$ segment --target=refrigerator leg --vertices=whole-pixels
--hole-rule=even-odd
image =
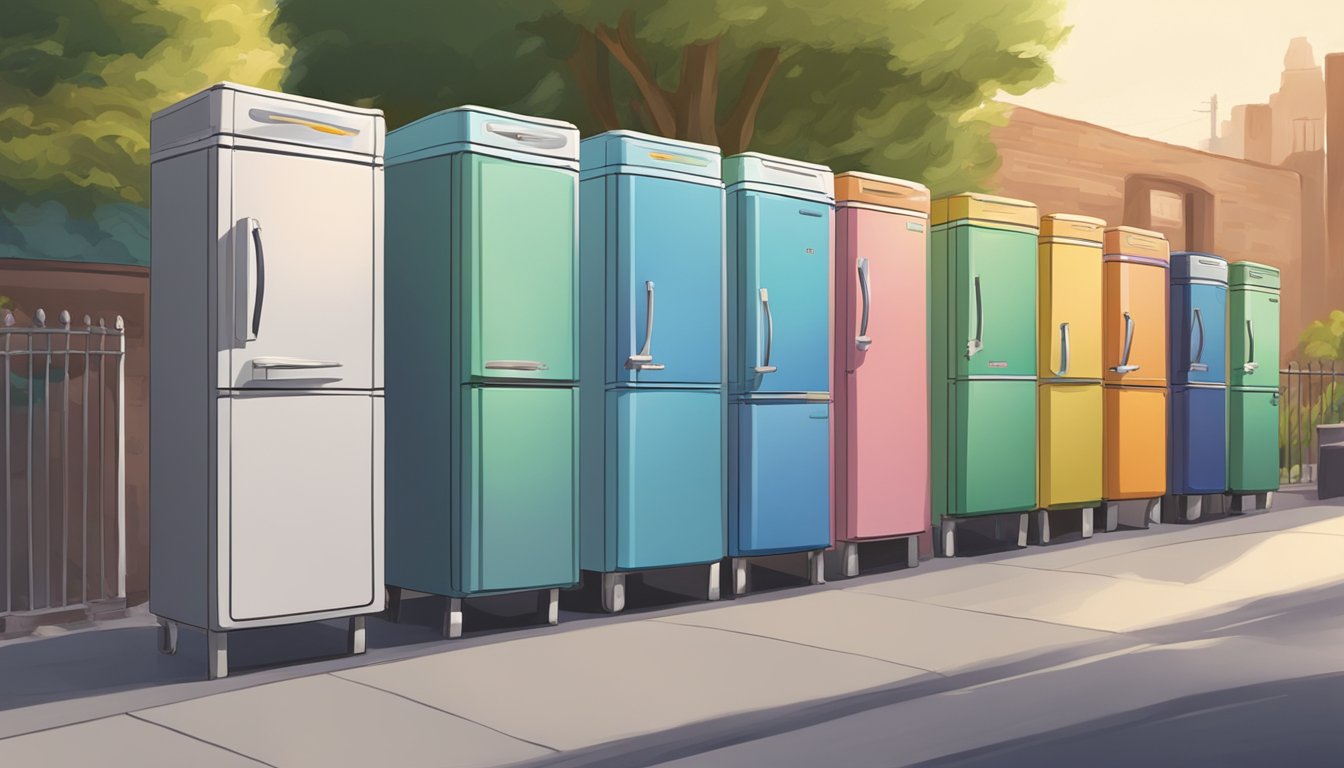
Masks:
[[[1263,510],[1267,510],[1271,507],[1273,500],[1274,492],[1273,491],[1256,494],[1256,509]]]
[[[207,631],[207,645],[208,679],[220,679],[228,676],[227,632]]]
[[[1049,544],[1051,539],[1049,510],[1040,509],[1035,512],[1030,514],[1034,514],[1036,518],[1038,534],[1038,543],[1043,545]]]
[[[609,613],[617,613],[623,610],[625,602],[625,573],[608,572],[602,574],[601,597],[603,610]]]
[[[1027,547],[1028,537],[1030,517],[1029,513],[1019,513],[1017,540],[1017,547]]]
[[[955,520],[945,517],[940,522],[937,531],[937,539],[940,545],[940,550],[938,554],[943,557],[956,557],[955,542],[955,531],[956,527]]]
[[[548,625],[558,625],[559,588],[540,591],[538,597],[539,608],[546,617]]]
[[[707,601],[716,601],[720,599],[721,583],[721,564],[718,560],[709,564],[709,581],[707,595]]]
[[[842,543],[841,555],[842,565],[842,572],[844,576],[849,578],[858,577],[860,568],[859,563],[859,542],[847,541]]]
[[[1161,523],[1162,505],[1162,498],[1158,497],[1147,501],[1147,520],[1150,525]]]
[[[389,621],[393,623],[399,622],[400,613],[402,604],[402,588],[394,586],[387,586],[386,591],[387,595],[386,600],[386,614]]]
[[[176,655],[178,648],[178,638],[179,628],[177,623],[173,621],[160,618],[158,620],[158,637],[159,653],[166,655]]]
[[[1201,518],[1202,512],[1203,496],[1192,496],[1186,498],[1184,512],[1183,516],[1186,522],[1194,522]]]
[[[1244,510],[1241,496],[1237,494],[1231,494],[1228,504],[1228,513],[1232,515],[1239,515],[1244,514]]]
[[[463,616],[463,598],[448,597],[444,616],[443,633],[444,637],[450,639],[460,638],[462,634]]]
[[[749,569],[747,558],[737,558],[731,558],[731,564],[733,580],[733,595],[744,595],[750,590]]]
[[[819,550],[808,553],[808,559],[809,581],[811,585],[820,585],[825,583],[824,566],[824,551]]]
[[[1093,537],[1094,531],[1094,508],[1088,507],[1081,510],[1081,514],[1082,518],[1081,523],[1082,536],[1084,539]]]
[[[919,539],[918,535],[911,535],[906,538],[907,548],[907,568],[914,568],[918,566],[919,562]]]
[[[1115,532],[1118,528],[1118,507],[1113,503],[1104,502],[1098,507],[1101,512],[1103,531],[1108,532]]]
[[[366,649],[366,622],[364,616],[354,616],[349,619],[348,630],[348,652],[356,655],[365,653]]]

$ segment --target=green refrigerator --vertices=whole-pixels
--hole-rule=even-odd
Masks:
[[[1252,505],[1258,509],[1267,509],[1279,484],[1279,428],[1280,274],[1276,268],[1243,260],[1229,265],[1228,335],[1229,339],[1228,487],[1233,511],[1241,511]]]
[[[954,557],[957,520],[997,514],[996,528],[1005,523],[1021,547],[1025,546],[1029,511],[1036,509],[1037,443],[1037,208],[1028,202],[977,194],[961,194],[932,201],[929,244],[932,432],[932,514],[939,554]]]
[[[463,597],[538,590],[539,609],[551,624],[558,620],[558,589],[578,583],[577,424],[577,251],[578,132],[571,124],[473,107],[438,112],[388,134],[386,182],[386,444],[386,570],[394,617],[402,588],[449,597],[443,632],[451,638],[460,635]]]

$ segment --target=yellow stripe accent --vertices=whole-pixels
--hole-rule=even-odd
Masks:
[[[297,125],[309,128],[316,131],[328,134],[342,136],[353,136],[358,134],[358,131],[342,128],[335,126],[282,115],[273,114],[269,116],[272,122],[284,123]]]

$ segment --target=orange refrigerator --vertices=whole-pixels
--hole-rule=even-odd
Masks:
[[[1145,500],[1145,522],[1159,522],[1161,498],[1166,491],[1167,435],[1167,337],[1169,244],[1160,233],[1124,226],[1106,229],[1103,239],[1104,452],[1102,522],[1105,530],[1115,530],[1119,521],[1118,501]]]

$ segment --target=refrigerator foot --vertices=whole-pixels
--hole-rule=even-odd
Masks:
[[[1263,510],[1267,510],[1271,507],[1273,500],[1274,492],[1270,491],[1271,492],[1260,493],[1256,495],[1256,509]]]
[[[179,628],[176,622],[160,618],[158,620],[158,637],[159,653],[166,655],[176,655],[178,648],[178,638]]]
[[[1088,507],[1081,510],[1082,522],[1081,531],[1082,529],[1082,538],[1086,539],[1094,536],[1094,525],[1095,521],[1094,516],[1094,508]]]
[[[547,590],[542,590],[538,595],[538,607],[545,617],[549,625],[558,625],[559,597],[559,588],[554,588]]]
[[[907,559],[906,568],[916,568],[919,563],[919,539],[918,535],[911,535],[906,538],[907,550]]]
[[[732,579],[734,596],[746,594],[750,590],[749,565],[747,558],[741,557],[731,558]]]
[[[450,639],[460,638],[462,634],[463,616],[463,598],[449,597],[446,602],[443,627],[443,637]]]
[[[207,645],[208,679],[220,679],[228,676],[228,666],[227,633],[223,632],[207,631]]]
[[[809,580],[810,584],[815,585],[825,584],[824,563],[824,551],[819,550],[808,553],[808,562]]]
[[[1028,542],[1028,537],[1030,518],[1030,513],[1021,513],[1018,520],[1017,547],[1026,547]]]
[[[1162,507],[1162,500],[1160,497],[1148,500],[1147,505],[1146,518],[1149,525],[1161,523]]]
[[[366,649],[366,624],[364,616],[354,616],[349,619],[347,638],[347,648],[349,653],[356,655],[365,653]]]
[[[608,613],[617,613],[623,610],[625,602],[625,573],[608,572],[602,574],[601,597],[603,610]]]
[[[721,563],[717,561],[709,564],[709,580],[707,594],[707,601],[718,601],[720,598],[721,586]]]
[[[1119,515],[1119,511],[1116,504],[1103,502],[1099,507],[1102,520],[1102,530],[1105,532],[1113,532],[1118,529]]]
[[[944,517],[937,528],[936,539],[939,545],[938,555],[942,557],[956,557],[955,542],[955,532],[956,526],[955,521]]]
[[[843,576],[850,578],[857,577],[860,571],[859,556],[859,542],[847,541],[842,543],[841,547],[841,560]]]
[[[1039,509],[1029,515],[1035,518],[1035,523],[1034,527],[1036,536],[1032,537],[1036,543],[1043,545],[1049,544],[1051,540],[1050,521],[1049,511],[1045,509]]]
[[[399,621],[402,602],[402,588],[394,586],[386,586],[386,604],[385,613],[388,621],[395,623]]]

